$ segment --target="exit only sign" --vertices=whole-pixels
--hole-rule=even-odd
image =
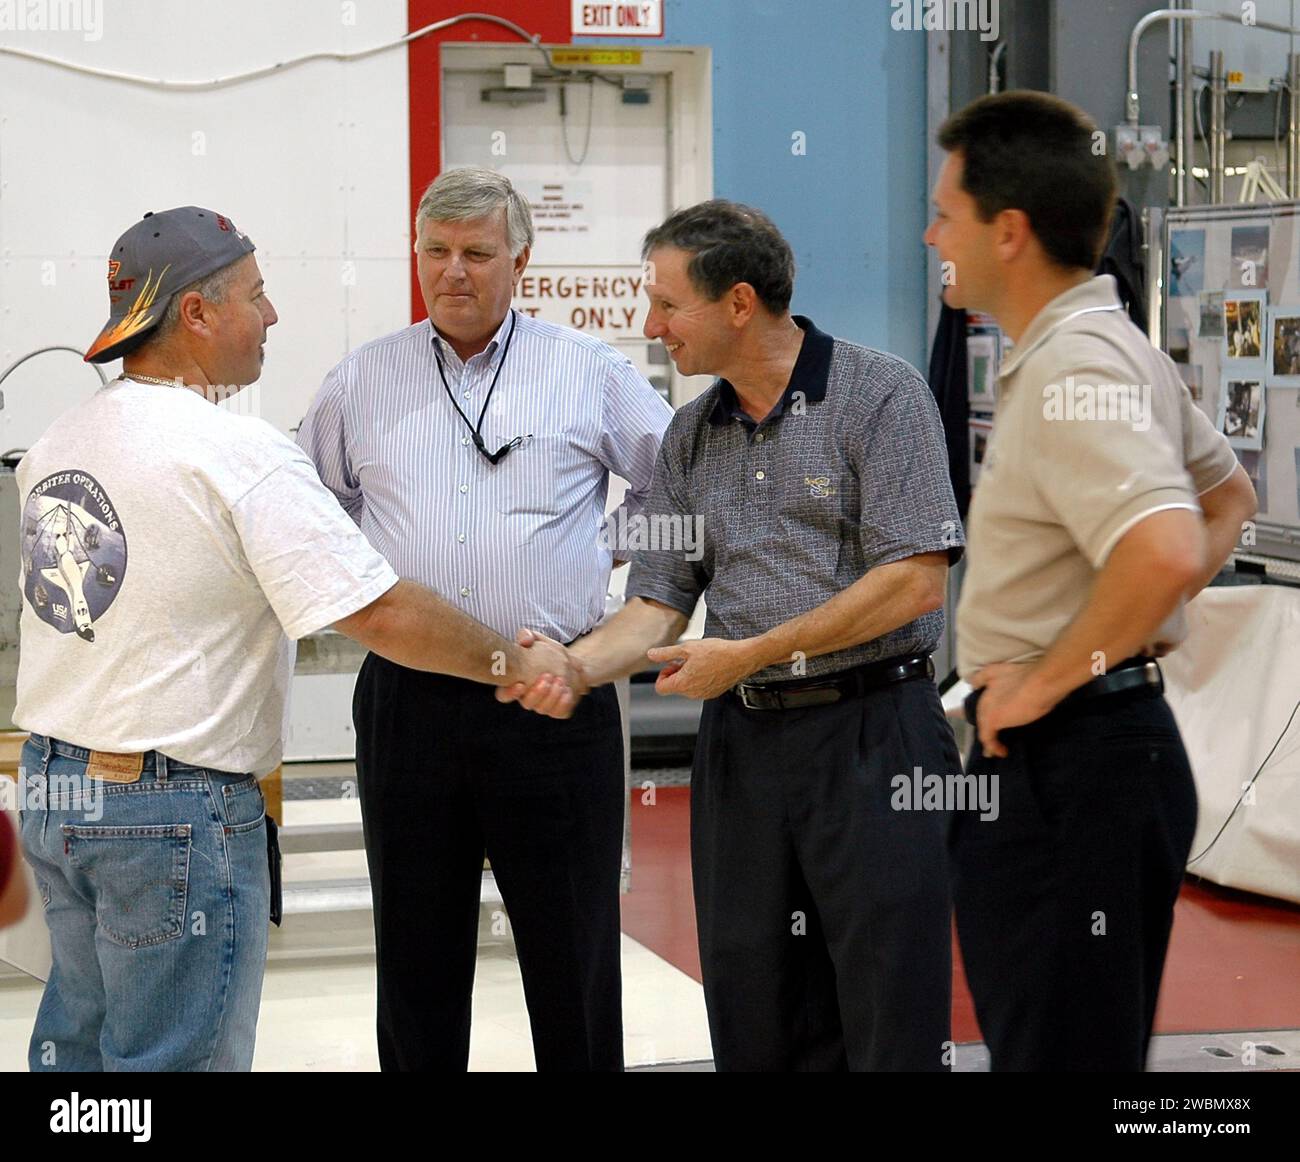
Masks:
[[[615,0],[607,3],[590,0],[572,0],[571,34],[575,36],[613,36],[658,37],[663,35],[663,0]]]

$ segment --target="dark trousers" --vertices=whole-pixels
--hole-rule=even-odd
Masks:
[[[384,1070],[463,1070],[467,1067],[484,855],[489,859],[506,908],[517,951],[539,1070],[616,1071],[622,1068],[619,890],[623,811],[623,758],[620,714],[612,685],[593,690],[567,721],[545,718],[495,700],[492,686],[411,670],[371,654],[363,662],[354,697],[358,773],[377,942],[379,1057]]]
[[[1144,1067],[1176,899],[1196,824],[1196,796],[1188,760],[1172,713],[1158,692],[1109,694],[1057,709],[1036,723],[1000,733],[1010,755],[1004,759],[985,759],[977,741],[967,769],[981,778],[998,778],[1000,811],[996,820],[982,821],[970,812],[955,817],[950,848],[959,940],[977,1015],[996,1071],[1141,1071]]]
[[[704,704],[691,790],[692,864],[704,989],[718,1071],[942,1070],[950,1025],[951,969],[950,904],[944,854],[947,817],[943,811],[899,811],[892,806],[893,780],[921,767],[927,772],[957,772],[961,761],[932,681],[921,679],[897,684],[841,703],[795,710],[751,712],[731,693]]]

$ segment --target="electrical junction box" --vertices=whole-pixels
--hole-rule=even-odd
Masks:
[[[504,69],[504,87],[512,89],[529,89],[532,85],[532,67],[526,64],[505,64]]]
[[[1267,93],[1271,91],[1269,75],[1259,73],[1248,73],[1241,71],[1227,71],[1226,76],[1226,89],[1231,92]]]

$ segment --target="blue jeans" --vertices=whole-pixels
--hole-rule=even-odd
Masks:
[[[268,938],[269,888],[264,800],[255,777],[184,765],[154,751],[146,755],[140,780],[128,783],[89,778],[87,749],[33,734],[23,749],[21,796],[23,848],[39,886],[52,943],[52,968],[37,1015],[28,1055],[32,1071],[230,1071],[251,1069]]]

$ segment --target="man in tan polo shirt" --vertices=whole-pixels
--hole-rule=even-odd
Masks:
[[[1227,442],[1193,404],[1172,363],[1128,320],[1110,276],[1093,277],[1115,197],[1115,179],[1103,138],[1083,113],[1047,93],[1013,92],[979,100],[949,119],[937,137],[947,155],[933,195],[937,214],[925,236],[950,275],[946,303],[991,314],[1016,345],[999,377],[996,421],[968,518],[968,565],[957,616],[959,671],[976,689],[967,706],[978,733],[967,771],[996,784],[1001,808],[995,820],[959,812],[950,839],[957,921],[965,966],[994,1070],[1143,1070],[1174,906],[1195,826],[1196,798],[1190,767],[1152,655],[1174,647],[1181,632],[1181,605],[1216,575],[1256,507],[1253,490]]]

